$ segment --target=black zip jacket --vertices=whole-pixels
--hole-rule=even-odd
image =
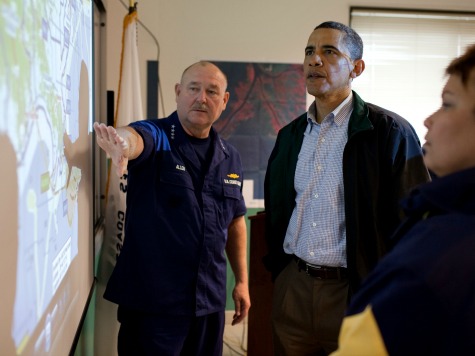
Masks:
[[[343,171],[347,241],[347,259],[350,287],[350,295],[357,291],[362,281],[378,262],[392,247],[390,237],[404,216],[399,204],[400,200],[407,195],[412,188],[431,179],[423,161],[423,156],[420,142],[414,129],[405,119],[390,111],[369,103],[366,103],[353,91],[354,108],[348,124],[348,137],[343,156]],[[268,253],[263,260],[266,267],[272,274],[273,281],[292,257],[284,252],[283,243],[290,218],[295,205],[294,177],[297,161],[307,124],[307,114],[305,113],[279,131],[275,145],[268,162],[264,186],[266,223],[266,238]]]

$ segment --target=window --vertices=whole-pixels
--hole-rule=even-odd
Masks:
[[[366,64],[365,72],[353,82],[353,89],[365,100],[393,111],[404,117],[415,127],[422,144],[426,131],[423,123],[426,117],[439,108],[441,103],[440,95],[446,79],[444,73],[446,67],[452,59],[461,54],[469,44],[475,43],[475,13],[432,12],[424,11],[351,8],[350,26],[362,37],[364,44],[363,58]]]

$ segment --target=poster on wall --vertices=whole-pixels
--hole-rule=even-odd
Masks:
[[[274,146],[277,133],[281,128],[306,111],[306,90],[302,64],[262,63],[224,62],[212,61],[220,67],[227,76],[230,98],[226,109],[214,126],[223,138],[235,146],[241,155],[244,171],[245,182],[243,188],[246,204],[250,208],[264,208],[264,181],[268,158]]]

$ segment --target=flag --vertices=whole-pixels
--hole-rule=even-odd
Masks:
[[[106,193],[105,223],[102,247],[98,263],[97,277],[95,331],[94,343],[95,354],[103,356],[112,355],[117,355],[117,336],[120,325],[117,320],[117,305],[102,298],[105,288],[121,250],[125,237],[124,231],[126,208],[127,172],[121,177],[117,176],[114,167],[109,166]],[[131,7],[128,15],[125,16],[123,24],[122,47],[120,66],[120,72],[117,105],[114,120],[114,127],[124,126],[134,121],[143,119],[136,29],[137,21],[137,11],[135,7]]]

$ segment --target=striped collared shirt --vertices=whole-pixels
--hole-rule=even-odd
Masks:
[[[287,230],[284,242],[284,249],[286,253],[296,255],[311,264],[330,266],[347,266],[346,257],[346,232],[344,203],[343,168],[343,153],[348,137],[348,124],[353,108],[353,97],[351,93],[336,109],[325,117],[321,124],[316,123],[316,109],[315,102],[310,105],[307,116],[308,123],[304,136],[303,144],[299,153],[294,182],[296,193],[296,205],[293,211]]]

